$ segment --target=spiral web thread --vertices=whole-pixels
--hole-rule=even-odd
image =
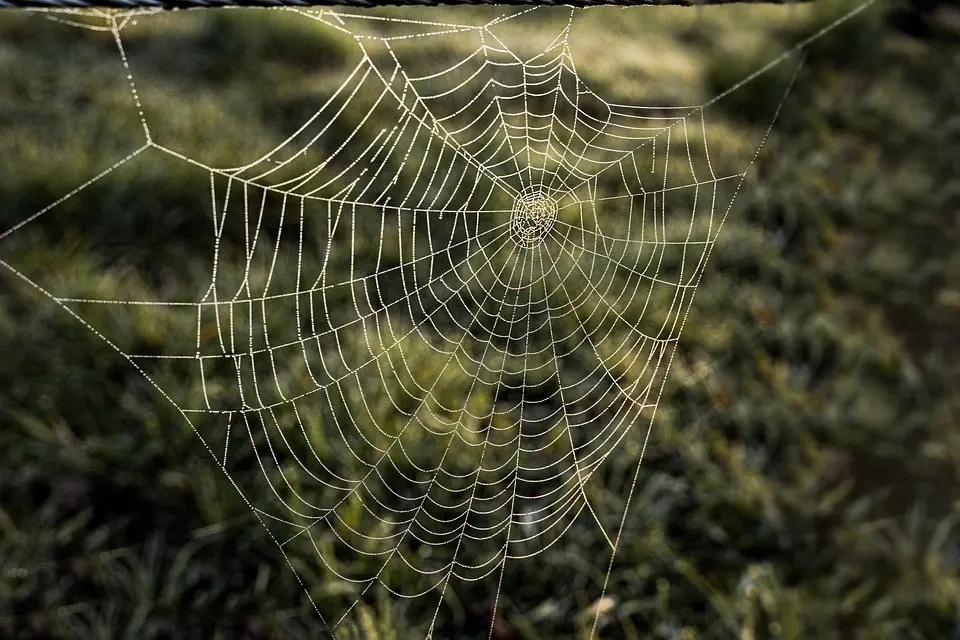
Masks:
[[[494,617],[510,564],[548,550],[581,516],[592,522],[614,560],[635,479],[622,507],[597,504],[588,482],[642,420],[651,425],[675,344],[716,238],[752,159],[733,172],[717,172],[704,117],[708,107],[865,7],[865,3],[702,106],[649,107],[610,103],[592,92],[577,72],[568,41],[576,11],[542,53],[520,58],[501,38],[500,26],[533,10],[512,11],[479,25],[328,11],[295,10],[355,43],[362,55],[337,89],[298,130],[266,154],[234,167],[211,167],[154,140],[121,33],[140,13],[62,12],[49,17],[113,34],[145,136],[141,147],[0,236],[0,241],[138,157],[154,155],[207,172],[214,241],[208,287],[193,301],[63,298],[4,260],[1,265],[51,298],[126,357],[185,417],[282,550],[308,554],[347,586],[340,610],[316,606],[332,633],[375,586],[396,599],[430,599],[429,636],[450,585],[491,580]],[[126,353],[86,312],[105,305],[169,319],[189,316],[196,330],[191,343],[166,335],[157,354]],[[433,72],[414,76],[406,60],[421,39],[472,38],[477,48],[468,55],[436,62]],[[231,447],[252,446],[273,504],[254,503],[231,465]],[[225,237],[242,238],[243,255],[230,254]],[[193,385],[175,385],[163,376],[172,368]],[[648,425],[636,458],[636,473],[650,432]]]

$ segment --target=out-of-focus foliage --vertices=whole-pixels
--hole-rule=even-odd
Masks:
[[[585,637],[599,608],[601,638],[867,638],[960,638],[960,161],[960,11],[948,2],[929,7],[878,6],[811,45],[800,77],[724,228],[686,325],[645,458],[605,601],[592,601],[606,569],[605,547],[587,522],[545,554],[510,566],[508,591],[492,633],[496,639]],[[0,276],[0,636],[14,638],[313,638],[325,633],[301,585],[267,534],[180,415],[116,351],[5,269]],[[302,17],[261,11],[212,11],[182,15],[173,28],[143,26],[128,37],[144,54],[137,69],[143,102],[153,105],[151,126],[188,144],[209,163],[226,165],[242,151],[275,141],[315,108],[314,97],[334,89],[352,53]],[[0,233],[49,204],[134,149],[141,134],[111,34],[78,29],[39,15],[0,13]],[[209,187],[205,175],[157,160],[89,190],[42,221],[0,240],[0,258],[52,277],[76,296],[135,299],[158,287],[187,298],[208,275],[209,213],[193,206]],[[577,70],[598,93],[625,100],[670,99],[679,81],[705,99],[737,81],[845,7],[825,4],[811,7],[728,7],[586,12],[575,23],[583,55]],[[731,141],[762,132],[784,86],[775,78],[743,87],[710,117]],[[385,601],[359,608],[337,634],[345,638],[409,638],[423,633],[406,625],[416,611]],[[437,624],[443,638],[486,638],[490,602],[466,587],[453,590]],[[595,486],[597,500],[621,505],[644,424],[613,460]],[[114,332],[124,352],[151,353],[161,321],[145,313]],[[336,598],[337,585],[317,578],[314,557],[290,555],[313,599]],[[252,448],[236,448],[232,475],[258,474]],[[178,265],[175,276],[157,265]]]

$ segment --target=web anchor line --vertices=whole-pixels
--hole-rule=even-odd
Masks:
[[[755,3],[785,4],[807,2],[813,0],[558,0],[376,0],[158,0],[0,0],[0,9],[66,9],[105,8],[126,10],[135,9],[183,10],[192,9],[212,9],[230,7],[288,7],[292,8],[323,7],[343,7],[366,8],[389,5],[426,7],[446,5],[461,5],[490,6],[505,5],[528,6],[532,5],[585,7],[598,6],[620,6],[624,7],[647,6],[674,6],[691,7],[737,3]]]

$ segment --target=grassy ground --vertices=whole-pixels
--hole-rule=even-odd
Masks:
[[[723,228],[679,343],[604,601],[597,601],[606,568],[606,545],[586,516],[546,553],[510,566],[492,635],[496,639],[585,637],[599,606],[602,638],[960,638],[960,349],[960,179],[955,168],[960,152],[960,34],[956,6],[876,6],[811,44],[794,87]],[[196,436],[213,443],[224,425],[199,418],[192,425],[123,358],[89,330],[98,329],[126,354],[185,353],[196,347],[197,317],[171,310],[75,306],[86,327],[8,269],[0,277],[0,636],[16,638],[323,638],[324,628],[310,601],[334,609],[355,595],[323,571],[308,545],[286,547],[292,572],[271,537],[283,531],[262,526]],[[122,31],[145,117],[155,141],[209,166],[234,166],[279,143],[314,112],[359,58],[354,43],[304,17],[286,13],[238,10],[142,17]],[[151,148],[0,241],[0,259],[55,295],[78,298],[196,300],[209,283],[212,246],[209,172]],[[95,18],[0,13],[0,233],[12,228],[144,144],[143,128],[111,33],[74,27],[69,21],[103,24]],[[598,9],[576,14],[569,43],[581,77],[595,92],[616,103],[698,104],[717,94],[853,5],[826,3],[800,7],[727,6],[704,9]],[[748,161],[797,65],[788,62],[707,110],[718,166],[734,169]],[[337,633],[340,638],[419,638],[434,604],[380,596],[365,598]],[[492,609],[488,583],[452,585],[438,616],[438,637],[486,638]],[[640,421],[590,485],[591,497],[610,527],[617,521],[646,425]],[[230,442],[229,476],[255,506],[271,505],[270,485],[260,482],[264,441],[236,429]],[[397,42],[409,73],[424,72],[476,45],[460,38]],[[506,24],[502,35],[523,51],[543,50],[569,15],[562,9]],[[173,361],[140,362],[180,407],[203,402],[203,384]],[[378,223],[362,232],[357,266],[334,253],[331,280],[373,269]],[[349,397],[308,417],[312,438],[331,443],[333,422],[351,410]],[[227,228],[221,246],[226,275],[242,273],[243,229]],[[402,349],[416,376],[439,371],[437,354],[413,340]],[[463,402],[469,378],[445,376],[437,397]],[[299,254],[293,241],[278,256],[278,282],[287,282]],[[442,9],[429,14],[446,20],[483,21],[491,11]],[[384,424],[397,425],[384,391],[367,391]],[[574,380],[590,359],[573,352],[559,367]],[[304,374],[293,365],[281,372],[285,384],[302,384]],[[323,252],[306,249],[303,268],[319,269]],[[346,320],[348,291],[329,294]],[[269,265],[253,264],[251,279],[263,285]],[[236,402],[225,381],[213,402]],[[345,344],[362,345],[360,331],[341,335]],[[293,429],[292,417],[280,415],[278,431]],[[210,389],[231,372],[211,371]],[[497,396],[469,398],[497,408]],[[427,458],[436,444],[418,442]]]

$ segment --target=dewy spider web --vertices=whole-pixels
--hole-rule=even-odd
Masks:
[[[480,25],[396,18],[327,10],[296,12],[355,42],[361,59],[314,114],[267,154],[233,167],[214,167],[155,140],[135,82],[135,55],[128,59],[122,31],[144,13],[61,12],[50,17],[113,34],[147,141],[140,148],[0,236],[1,241],[137,157],[149,154],[198,168],[209,176],[213,245],[209,283],[195,300],[135,300],[66,297],[3,260],[2,266],[42,291],[118,350],[181,411],[242,495],[254,493],[231,467],[231,448],[246,440],[274,503],[247,502],[282,549],[308,553],[348,587],[338,611],[322,602],[316,608],[332,632],[375,586],[401,599],[430,599],[428,635],[432,634],[446,591],[457,583],[490,580],[495,617],[508,564],[545,552],[578,520],[585,517],[615,556],[635,480],[619,509],[593,500],[589,482],[639,422],[651,425],[675,345],[713,245],[762,139],[731,172],[717,169],[705,116],[708,107],[854,14],[849,13],[719,96],[701,105],[660,107],[614,104],[595,94],[579,75],[568,42],[576,11],[539,55],[521,58],[507,42],[500,28],[527,11],[514,11]],[[170,318],[189,316],[195,331],[191,345],[175,335],[159,340],[158,353],[126,353],[88,311],[105,306]],[[428,73],[413,74],[407,59],[422,42],[451,37],[476,43],[467,55],[444,58]],[[171,367],[194,385],[187,389],[163,375]],[[650,427],[638,439],[637,474]]]

